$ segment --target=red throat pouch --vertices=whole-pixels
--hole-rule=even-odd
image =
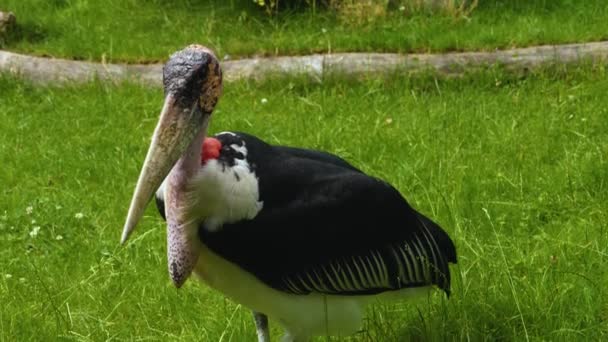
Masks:
[[[222,145],[218,139],[209,137],[204,139],[202,147],[201,158],[201,165],[211,159],[218,159]]]

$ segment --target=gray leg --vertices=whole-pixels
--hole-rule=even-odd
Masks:
[[[264,314],[254,311],[253,312],[254,319],[258,338],[258,342],[270,342],[270,337],[268,325],[268,317]]]

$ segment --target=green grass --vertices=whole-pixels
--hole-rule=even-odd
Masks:
[[[449,16],[420,13],[407,15],[400,11],[392,12],[384,18],[357,25],[338,19],[332,11],[315,10],[284,11],[275,18],[269,17],[250,0],[211,0],[207,1],[181,0],[117,0],[99,1],[77,0],[2,0],[0,8],[15,12],[21,27],[5,45],[6,49],[19,52],[70,58],[112,61],[145,62],[165,60],[170,53],[188,44],[196,42],[212,47],[219,55],[237,57],[253,55],[302,54],[347,51],[434,52],[460,50],[490,50],[541,44],[594,41],[608,38],[608,3],[604,0],[501,0],[483,0],[468,18],[455,19]]]
[[[449,80],[425,76],[409,79],[348,81],[327,79],[320,85],[297,79],[228,83],[212,124],[212,130],[246,130],[271,142],[323,149],[340,154],[359,167],[394,184],[415,207],[437,220],[455,238],[460,265],[453,267],[453,294],[448,301],[438,292],[413,304],[406,302],[370,308],[365,331],[353,340],[367,341],[440,340],[605,340],[608,336],[608,130],[608,73],[604,68],[581,67],[567,71],[558,67],[523,76],[514,76],[495,70]],[[129,245],[119,248],[119,239],[130,198],[162,101],[162,91],[133,85],[111,86],[95,83],[80,87],[38,88],[7,77],[0,78],[0,192],[0,340],[172,340],[235,341],[254,340],[255,332],[249,312],[192,280],[180,290],[173,289],[166,270],[164,225],[151,205]],[[275,337],[281,332],[272,324]]]

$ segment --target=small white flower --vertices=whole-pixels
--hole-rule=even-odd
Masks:
[[[54,238],[57,240],[58,240],[58,241],[63,239],[63,236],[62,235],[58,235]]]
[[[77,219],[82,219],[84,216],[84,214],[82,213],[77,213],[73,216]]]
[[[5,278],[8,279],[12,278],[13,277],[12,274],[5,274]]]
[[[33,207],[32,206],[28,206],[26,209],[26,213],[29,215],[31,215],[33,211]]]
[[[40,226],[34,226],[32,230],[32,231],[29,232],[30,237],[34,238],[35,237],[37,236],[40,230]]]
[[[266,98],[262,98],[260,102],[263,104],[267,103],[268,101],[268,99]]]

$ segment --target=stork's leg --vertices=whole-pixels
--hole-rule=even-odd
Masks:
[[[254,311],[253,312],[254,319],[258,338],[258,342],[270,342],[270,337],[268,323],[268,317],[264,314]]]

